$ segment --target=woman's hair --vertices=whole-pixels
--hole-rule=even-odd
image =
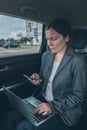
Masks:
[[[68,35],[66,34],[68,34],[71,40],[72,36],[72,31],[70,26],[68,22],[65,20],[61,18],[58,18],[54,20],[54,21],[47,25],[46,30],[46,31],[50,29],[51,28],[52,28],[57,32],[63,35],[64,37]]]

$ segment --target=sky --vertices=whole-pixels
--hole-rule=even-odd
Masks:
[[[3,15],[0,15],[0,39],[3,38],[7,39],[8,38],[15,38],[16,39],[17,38],[17,34],[21,32],[24,37],[25,35],[26,29],[25,31],[26,25],[26,21],[22,19],[11,17]]]

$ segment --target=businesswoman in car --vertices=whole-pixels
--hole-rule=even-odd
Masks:
[[[71,36],[72,32],[70,27],[68,23],[65,20],[58,18],[48,25],[46,29],[46,37],[47,43],[49,47],[49,50],[43,54],[40,74],[35,74],[37,73],[32,74],[29,80],[35,85],[39,85],[40,91],[39,97],[40,96],[42,97],[46,100],[38,106],[35,110],[35,114],[36,113],[44,115],[48,114],[53,114],[54,112],[54,116],[50,119],[38,127],[34,127],[32,124],[25,120],[21,121],[18,125],[16,129],[17,130],[48,130],[52,129],[57,130],[68,130],[78,123],[79,122],[83,112],[82,109],[82,104],[84,103],[86,95],[87,80],[86,79],[86,61],[85,56],[80,54],[76,54],[75,52],[70,45]]]
[[[80,119],[83,113],[82,108],[82,104],[84,103],[86,95],[87,80],[86,79],[86,62],[85,57],[84,55],[76,54],[72,47],[70,45],[72,32],[70,27],[68,23],[64,20],[59,18],[50,23],[46,28],[46,38],[49,49],[43,54],[40,74],[35,73],[30,76],[29,78],[30,82],[34,84],[40,89],[40,93],[38,94],[40,99],[43,98],[44,102],[37,106],[34,112],[38,114],[42,114],[43,116],[47,114],[54,114],[54,116],[39,126],[37,127],[34,126],[29,122],[25,119],[21,120],[17,123],[16,130],[48,130],[52,129],[57,130],[69,130],[80,121]]]

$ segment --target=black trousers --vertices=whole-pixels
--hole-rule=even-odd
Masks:
[[[55,116],[48,120],[44,123],[38,127],[36,127],[34,126],[21,115],[16,111],[12,111],[8,113],[7,117],[3,123],[3,125],[2,130],[52,130],[50,129],[54,130],[52,129],[57,130],[71,130],[71,127],[70,127],[65,124],[64,123],[61,119],[59,115],[55,115]]]
[[[33,126],[31,123],[26,120],[23,120],[17,125],[16,130],[52,130],[50,129],[54,130],[52,129],[57,130],[69,130],[72,128],[64,124],[60,117],[57,115],[55,116],[44,123],[42,124],[38,127]]]

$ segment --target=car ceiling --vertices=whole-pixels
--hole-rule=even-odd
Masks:
[[[10,15],[23,18],[25,19],[34,20],[38,22],[44,23],[48,23],[54,19],[58,17],[64,18],[64,19],[68,20],[72,27],[81,28],[86,28],[87,30],[87,0],[0,0],[0,11],[1,13]]]

